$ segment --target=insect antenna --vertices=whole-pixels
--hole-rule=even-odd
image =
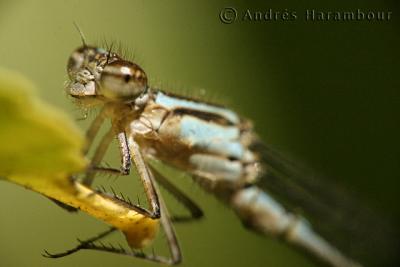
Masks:
[[[82,31],[76,22],[73,22],[74,25],[80,36],[82,43],[84,47],[87,47],[86,39]]]

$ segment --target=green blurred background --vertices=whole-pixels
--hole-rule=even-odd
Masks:
[[[196,1],[58,1],[10,1],[0,0],[0,65],[19,71],[34,81],[45,99],[77,118],[82,115],[63,92],[66,75],[66,62],[71,51],[80,45],[80,38],[73,25],[75,21],[82,29],[89,43],[100,44],[103,40],[120,42],[135,54],[134,58],[146,71],[152,83],[194,96],[205,90],[207,99],[216,100],[226,104],[253,120],[259,135],[270,145],[345,187],[370,206],[381,211],[398,223],[400,219],[398,197],[400,165],[399,118],[400,111],[399,46],[399,9],[393,1],[350,1],[346,3],[307,1],[301,4],[296,1],[251,1],[217,1],[207,4]],[[75,237],[88,237],[104,229],[104,225],[85,215],[70,215],[39,195],[3,181],[0,186],[0,266],[158,266],[144,261],[102,253],[86,251],[57,260],[43,258],[40,254],[45,248],[52,252],[66,249],[75,244]],[[259,237],[245,230],[232,212],[199,188],[183,175],[169,170],[183,189],[198,202],[206,213],[206,218],[201,221],[176,227],[184,257],[184,266],[311,266],[310,262],[299,253],[274,240]],[[393,11],[392,20],[384,22],[307,22],[303,18],[306,9],[340,11],[357,10]],[[220,10],[228,6],[235,7],[239,13],[248,10],[296,11],[298,20],[266,22],[237,21],[229,25],[221,23],[219,16]],[[171,201],[170,209],[180,211],[175,202]],[[108,158],[108,162],[118,162],[115,156]],[[86,121],[78,123],[84,128],[88,125]],[[110,154],[117,155],[113,149]]]

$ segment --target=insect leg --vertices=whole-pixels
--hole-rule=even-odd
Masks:
[[[88,186],[92,184],[94,178],[96,173],[96,166],[98,166],[101,162],[105,154],[107,149],[112,141],[115,135],[114,129],[110,127],[110,130],[104,135],[99,144],[91,160],[91,166],[82,182],[83,184]]]
[[[150,206],[150,210],[141,207],[137,205],[133,205],[136,209],[136,211],[142,214],[151,218],[156,219],[160,218],[160,204],[158,196],[155,187],[154,182],[155,184],[154,178],[151,173],[145,162],[141,152],[138,144],[132,137],[128,137],[128,144],[131,152],[133,163],[134,163],[144,188],[146,194],[147,200]]]
[[[92,122],[90,126],[86,132],[86,142],[85,146],[83,150],[83,154],[86,155],[91,147],[96,135],[98,132],[105,119],[105,110],[104,107]],[[49,199],[60,207],[70,212],[77,212],[77,209],[69,206],[68,205],[61,202],[60,201],[49,198]]]
[[[175,231],[164,200],[157,187],[157,185],[155,185],[155,189],[158,194],[160,195],[159,202],[160,200],[161,212],[162,217],[161,215],[160,221],[165,233],[168,243],[171,256],[171,258],[169,264],[173,265],[181,262],[182,258],[181,252]],[[154,179],[152,172],[150,170],[150,176],[151,174],[153,181]]]
[[[41,255],[44,257],[51,258],[59,258],[67,256],[75,253],[83,249],[87,249],[85,248],[94,242],[95,242],[107,236],[113,232],[118,229],[112,227],[111,228],[101,233],[94,237],[90,238],[86,240],[82,240],[78,239],[79,245],[75,247],[64,252],[58,253],[51,253],[46,250],[43,251],[45,252]]]
[[[158,184],[159,184],[173,195],[175,199],[176,199],[190,212],[190,216],[172,216],[170,221],[177,222],[183,222],[200,219],[203,215],[203,212],[198,205],[165,177],[152,166],[148,165],[154,177]]]
[[[176,257],[167,258],[163,256],[159,256],[154,254],[147,254],[141,251],[128,250],[120,246],[116,247],[112,245],[105,245],[99,240],[103,238],[107,235],[116,230],[116,228],[112,228],[104,232],[93,238],[82,241],[78,240],[81,243],[75,247],[64,252],[58,253],[50,253],[46,249],[42,255],[47,258],[59,258],[71,255],[82,250],[93,250],[113,253],[115,254],[128,256],[142,259],[153,262],[166,264],[167,265],[173,265],[178,264],[181,260],[181,254],[180,249],[177,243],[169,243],[170,251],[174,251]],[[171,238],[167,236],[168,242],[172,242],[170,240]],[[99,242],[99,245],[96,245],[95,242]],[[177,242],[176,238],[171,240],[174,240]]]
[[[131,162],[131,158],[125,132],[119,132],[117,135],[119,143],[120,150],[121,156],[121,165],[120,169],[100,167],[99,166],[110,144],[114,138],[116,134],[114,129],[112,126],[109,131],[104,135],[99,144],[92,158],[91,162],[91,166],[86,175],[82,183],[86,185],[91,185],[95,176],[96,172],[105,172],[114,175],[128,175],[130,172]]]
[[[125,132],[119,132],[118,135],[119,146],[121,158],[121,164],[120,173],[124,175],[128,175],[130,173],[131,161],[131,157],[130,153],[127,139],[126,134]]]
[[[104,107],[92,122],[89,128],[87,129],[86,134],[86,143],[83,152],[86,155],[88,152],[93,143],[94,139],[98,132],[106,117],[105,111],[106,112],[105,108]]]
[[[180,263],[182,259],[181,251],[179,245],[174,228],[164,201],[160,194],[156,184],[154,184],[155,193],[160,196],[159,200],[161,216],[160,221],[167,239],[171,257],[169,258],[152,254],[146,254],[140,251],[128,250],[120,246],[118,248],[111,245],[105,245],[99,241],[116,230],[118,230],[113,227],[106,231],[105,231],[94,237],[83,241],[78,240],[80,244],[73,248],[61,253],[50,253],[46,250],[42,256],[50,258],[58,258],[70,255],[84,249],[91,250],[95,250],[108,252],[139,258],[150,261],[170,265],[174,265]],[[154,181],[154,177],[150,170],[148,172],[149,176],[152,181]],[[101,244],[96,246],[95,242],[99,242]]]
[[[119,145],[119,149],[121,158],[121,164],[120,169],[104,167],[94,166],[91,167],[91,171],[94,172],[103,172],[108,173],[112,175],[129,175],[131,166],[131,157],[127,140],[125,132],[119,132],[117,135]],[[92,165],[94,165],[93,163],[92,161]]]
[[[155,219],[160,217],[160,210],[158,197],[156,193],[155,194],[154,183],[149,174],[149,170],[140,151],[139,145],[133,140],[133,138],[127,141],[125,132],[121,132],[118,136],[122,158],[122,165],[121,169],[130,170],[130,164],[129,159],[131,159],[130,151],[132,154],[132,158],[140,178],[143,184],[147,199],[150,206],[150,211],[137,205],[133,205],[134,209],[138,212],[151,218]],[[115,135],[115,131],[112,127],[103,137],[95,152],[91,162],[92,167],[88,172],[82,183],[89,186],[93,182],[96,172],[105,170],[115,174],[128,174],[129,171],[124,172],[113,169],[97,167],[100,163],[104,156],[108,148]]]
[[[100,171],[110,173],[116,175],[128,175],[130,170],[130,159],[129,148],[127,143],[126,134],[123,132],[119,132],[117,135],[119,143],[121,153],[121,157],[122,161],[120,170],[112,168],[105,168],[96,166],[95,161],[99,164],[104,155],[107,148],[112,139],[109,135],[115,135],[115,133],[108,132],[103,138],[99,146],[96,151],[92,161],[92,171]],[[103,108],[93,121],[90,126],[86,132],[86,144],[83,152],[86,155],[91,147],[96,136],[98,132],[106,117],[106,110],[107,109]],[[89,177],[87,183],[91,184]]]

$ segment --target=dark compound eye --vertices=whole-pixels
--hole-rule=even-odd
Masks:
[[[122,60],[118,60],[108,64],[107,64],[101,74],[100,81],[100,85],[99,92],[104,96],[110,99],[115,100],[127,100],[131,99],[133,100],[145,90],[147,86],[147,78],[145,72],[137,65],[133,63],[126,61]]]

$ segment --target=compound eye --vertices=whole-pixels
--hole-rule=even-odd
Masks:
[[[104,70],[102,71],[99,83],[100,84],[99,93],[107,98],[111,100],[133,100],[145,90],[147,86],[147,78],[145,72],[137,65],[133,63],[127,61],[121,60],[117,60],[105,66]]]
[[[77,50],[73,52],[69,58],[67,66],[67,71],[70,78],[72,80],[76,72],[82,67],[84,60],[84,53],[78,50]]]
[[[95,55],[99,54],[99,53],[96,49],[96,48],[88,46],[82,46],[78,48],[71,54],[71,55],[68,60],[67,67],[67,71],[70,78],[72,81],[75,77],[76,73],[77,73],[83,69],[81,68],[85,68],[88,63],[94,60]]]

